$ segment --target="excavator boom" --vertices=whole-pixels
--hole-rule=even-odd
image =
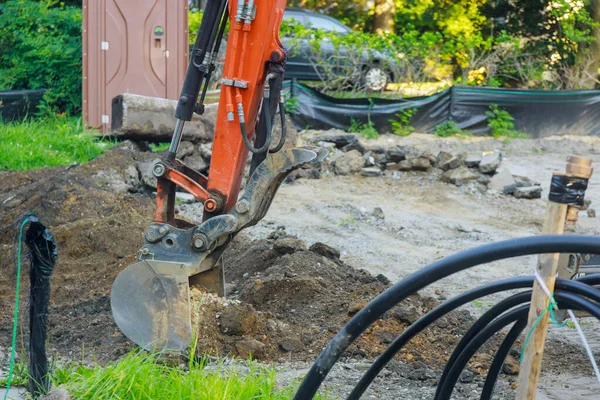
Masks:
[[[278,109],[283,124],[284,110],[280,94],[287,54],[279,39],[279,30],[286,4],[285,0],[239,0],[229,3],[225,0],[208,0],[200,26],[175,114],[177,122],[168,154],[152,168],[157,180],[157,207],[153,221],[144,233],[144,240],[137,262],[127,267],[115,280],[111,293],[111,305],[115,321],[123,333],[137,344],[146,349],[185,350],[192,340],[190,285],[197,285],[224,296],[224,283],[222,253],[234,235],[246,227],[256,224],[266,213],[279,186],[289,172],[305,164],[322,160],[328,154],[322,149],[313,147],[282,150],[285,138],[284,132],[277,146],[271,148],[271,130]],[[203,101],[218,57],[220,44],[228,28],[228,35],[223,74],[220,80],[221,90],[208,177],[190,168],[176,157],[186,121],[190,121],[194,112],[204,113]],[[204,204],[203,224],[196,226],[175,217],[175,193],[177,189],[187,191]],[[244,193],[240,196],[240,189],[249,153],[252,153],[252,162]]]

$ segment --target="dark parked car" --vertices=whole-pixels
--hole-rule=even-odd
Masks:
[[[309,40],[294,40],[294,44],[290,44],[290,40],[283,36],[281,40],[290,51],[290,57],[286,63],[285,79],[293,79],[315,81],[321,80],[315,64],[309,60]],[[371,90],[378,91],[384,89],[392,77],[389,71],[385,70],[382,65],[385,56],[378,51],[366,52],[360,57],[361,67],[361,84]],[[293,20],[311,29],[318,29],[342,35],[352,32],[352,30],[334,18],[299,8],[286,8],[283,19],[287,21]],[[336,51],[332,43],[324,39],[320,44],[321,51],[333,55]],[[343,48],[337,52],[345,52]]]

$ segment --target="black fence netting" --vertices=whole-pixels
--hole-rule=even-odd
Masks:
[[[485,113],[490,110],[490,105],[494,104],[507,111],[514,119],[515,128],[531,137],[540,137],[563,134],[600,136],[600,90],[541,90],[465,87],[455,86],[435,95],[395,100],[378,98],[359,98],[345,99],[332,97],[294,81],[289,81],[283,86],[288,98],[292,98],[291,117],[297,128],[327,129],[334,128],[345,130],[349,128],[353,120],[364,123],[370,120],[379,131],[391,131],[391,121],[399,118],[395,115],[407,109],[417,109],[411,121],[411,125],[417,132],[434,133],[436,126],[449,121],[455,122],[459,128],[475,134],[484,135],[489,134],[488,117]]]

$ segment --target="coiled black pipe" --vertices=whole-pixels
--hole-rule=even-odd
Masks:
[[[527,318],[529,310],[529,303],[514,310],[507,312],[493,321],[478,332],[467,345],[462,348],[451,367],[444,381],[438,385],[439,395],[436,394],[436,400],[449,400],[457,380],[468,362],[479,348],[496,333],[511,323],[521,318]],[[562,291],[556,291],[555,298],[560,308],[568,308],[576,310],[583,310],[600,320],[600,306],[578,295]],[[521,294],[513,296],[515,298]],[[456,352],[460,349],[457,347]]]
[[[440,260],[410,275],[375,298],[342,328],[322,352],[306,376],[295,396],[295,400],[311,399],[315,394],[323,381],[335,363],[349,346],[363,331],[392,307],[413,293],[439,280],[452,274],[472,267],[481,264],[519,256],[549,253],[589,253],[596,254],[600,253],[600,239],[592,236],[568,235],[548,235],[509,240],[486,245],[458,253]]]

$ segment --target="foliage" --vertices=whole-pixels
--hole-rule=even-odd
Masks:
[[[193,10],[188,12],[188,36],[189,44],[192,45],[195,43],[196,37],[202,20],[203,12],[197,10]]]
[[[488,126],[495,138],[503,137],[510,138],[520,138],[527,137],[525,134],[516,130],[513,123],[514,119],[508,111],[500,108],[495,104],[490,104],[490,110],[485,112],[488,117]]]
[[[285,99],[284,106],[285,112],[289,114],[293,114],[298,110],[299,106],[299,104],[297,98],[293,96],[289,96],[289,97]]]
[[[34,1],[30,0],[10,0],[0,4],[0,68],[0,90],[25,89],[48,89],[44,97],[44,108],[46,112],[65,112],[72,115],[79,113],[81,108],[81,72],[82,68],[81,53],[81,10],[75,7],[59,5],[57,0]]]
[[[1,134],[0,139],[0,169],[17,170],[22,171],[32,169],[86,162],[96,157],[112,147],[113,143],[106,140],[99,140],[82,127],[81,118],[64,117],[50,117],[42,119],[0,125]]]
[[[348,129],[348,133],[358,133],[368,139],[373,139],[379,137],[379,134],[373,123],[369,118],[366,124],[351,117],[350,120],[350,126]]]
[[[437,137],[444,138],[450,137],[456,135],[463,135],[464,133],[458,126],[454,121],[448,121],[444,123],[436,126],[434,135]]]
[[[165,151],[170,148],[170,143],[151,143],[150,146],[152,152],[159,153]]]
[[[393,133],[400,136],[407,136],[415,130],[410,124],[413,117],[416,114],[417,110],[416,108],[409,108],[399,112],[395,115],[396,119],[389,120],[390,124],[391,124]]]

